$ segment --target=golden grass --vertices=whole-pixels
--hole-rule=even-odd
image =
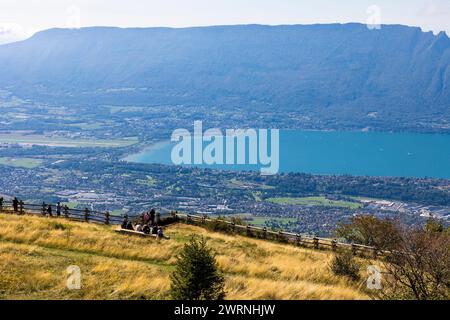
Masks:
[[[62,219],[0,214],[0,298],[5,299],[168,299],[169,277],[176,261],[176,255],[192,234],[200,234],[206,237],[210,246],[217,252],[217,259],[220,269],[225,273],[227,299],[368,299],[361,283],[355,283],[345,278],[333,275],[328,269],[328,264],[332,256],[330,252],[301,248],[254,239],[211,232],[199,227],[181,224],[173,225],[167,228],[166,233],[171,236],[171,240],[159,240],[115,234],[113,227],[69,221]],[[70,265],[77,265],[81,268],[82,287],[79,291],[66,289],[67,274],[66,268]]]

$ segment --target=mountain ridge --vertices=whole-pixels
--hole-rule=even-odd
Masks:
[[[239,106],[271,110],[303,112],[325,110],[338,117],[342,114],[356,113],[360,118],[370,112],[379,112],[384,118],[394,114],[398,117],[403,113],[441,115],[448,120],[450,95],[450,40],[444,31],[436,35],[431,32],[423,32],[420,28],[397,25],[383,25],[380,30],[370,30],[362,23],[342,24],[288,25],[271,26],[254,24],[246,25],[176,28],[163,27],[140,28],[93,27],[78,29],[51,29],[39,32],[27,40],[0,46],[0,87],[7,87],[23,96],[75,103],[87,101],[98,103],[126,103],[147,105],[158,104]]]

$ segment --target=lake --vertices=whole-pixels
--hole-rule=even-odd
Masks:
[[[440,134],[394,133],[366,132],[344,132],[302,131],[280,130],[280,144],[279,171],[283,173],[290,172],[298,172],[316,174],[345,174],[363,176],[390,176],[450,178],[450,135]],[[129,162],[171,164],[171,150],[176,143],[168,141],[158,143],[136,154],[131,155],[123,159]],[[229,170],[259,170],[258,165],[196,165],[200,167]]]

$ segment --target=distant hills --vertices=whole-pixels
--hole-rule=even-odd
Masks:
[[[161,28],[126,29],[102,27],[76,29],[53,29],[37,33],[28,40],[0,46],[0,88],[6,88],[24,97],[32,97],[48,101],[100,104],[104,103],[150,105],[162,104],[234,106],[281,112],[290,111],[340,119],[353,118],[401,119],[403,115],[409,119],[450,120],[450,40],[444,32],[437,35],[423,32],[418,28],[395,25],[382,26],[381,30],[370,30],[363,24],[330,24],[279,26],[247,25],[186,28],[179,29]]]

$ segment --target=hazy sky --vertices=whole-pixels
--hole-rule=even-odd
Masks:
[[[40,30],[56,27],[112,26],[129,27],[169,26],[176,27],[251,23],[268,24],[301,24],[343,22],[380,22],[384,24],[403,24],[422,27],[426,31],[431,30],[435,32],[446,31],[450,36],[450,0],[291,0],[0,0],[0,43],[27,37]]]

